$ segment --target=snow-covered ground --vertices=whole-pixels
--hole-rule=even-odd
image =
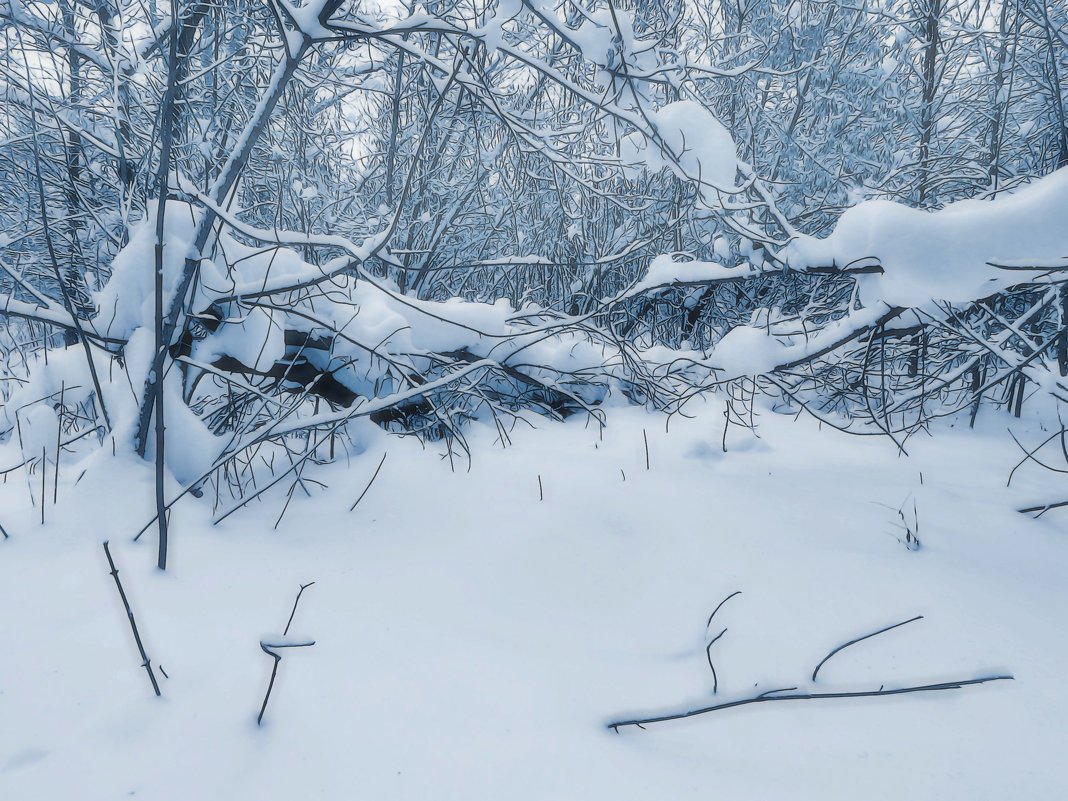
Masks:
[[[170,570],[156,571],[151,533],[134,546],[129,539],[151,517],[149,469],[121,459],[88,472],[76,488],[64,482],[42,528],[24,476],[14,472],[0,489],[0,521],[12,536],[0,544],[0,795],[5,801],[151,799],[487,799],[511,801],[741,799],[1056,799],[1068,797],[1068,652],[1063,627],[1068,615],[1068,518],[1059,510],[1033,521],[1014,508],[1066,495],[1058,476],[1029,466],[1003,487],[1020,453],[1005,430],[1036,441],[1039,425],[984,410],[977,432],[948,427],[907,443],[907,459],[885,438],[846,436],[808,420],[763,413],[758,438],[734,428],[722,454],[720,409],[712,401],[694,420],[664,420],[638,410],[613,410],[603,433],[581,421],[516,429],[510,448],[501,448],[490,426],[474,426],[472,469],[453,472],[435,447],[374,433],[361,456],[312,475],[331,486],[313,500],[297,497],[275,532],[283,491],[212,528],[208,500],[184,499],[173,513]],[[1016,680],[917,696],[759,704],[615,734],[604,723],[624,714],[682,710],[712,703],[712,678],[704,650],[709,637],[728,629],[712,649],[722,700],[808,683],[814,665],[837,644],[921,613],[925,618],[846,649],[822,667],[816,689],[873,689],[1012,672]],[[160,700],[153,697],[101,546],[108,537],[152,661],[166,671]],[[262,728],[255,724],[272,665],[259,640],[282,634],[299,584],[309,582],[289,634],[316,644],[286,652]],[[897,509],[919,519],[920,550],[906,549]],[[354,513],[347,511],[387,450],[383,471]],[[723,605],[708,636],[705,620],[719,602],[737,589],[743,592]]]

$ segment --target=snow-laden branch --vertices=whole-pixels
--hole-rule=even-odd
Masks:
[[[727,376],[754,375],[793,369],[866,336],[912,308],[923,326],[938,302],[964,306],[994,296],[1029,280],[1038,283],[1062,283],[1060,266],[1068,252],[1068,227],[1063,222],[1068,203],[1068,169],[1064,169],[994,201],[964,200],[932,213],[881,200],[862,203],[846,212],[827,238],[798,237],[785,249],[790,270],[798,273],[853,275],[866,308],[849,314],[813,335],[778,337],[763,327],[738,326],[718,343],[709,361],[725,370]],[[1052,289],[1013,325],[1004,320],[1005,331],[989,344],[998,348],[1010,337],[1025,337],[1019,327],[1055,301],[1059,290]],[[979,357],[972,358],[941,379],[942,385],[928,383],[915,391],[918,397],[955,382],[975,366]],[[709,281],[728,281],[731,271],[711,263],[696,264],[692,274]],[[642,286],[655,279],[659,270],[676,281],[687,277],[686,266],[657,261]],[[1029,356],[1015,360],[1014,370],[1037,357],[1032,343]],[[890,412],[905,406],[913,399],[906,394]]]

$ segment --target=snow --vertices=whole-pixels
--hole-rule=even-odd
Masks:
[[[107,283],[94,297],[98,312],[93,322],[96,332],[119,339],[128,338],[136,328],[150,324],[153,319],[153,306],[157,204],[149,203],[146,218],[131,226],[128,242],[112,261],[110,278]],[[164,251],[163,266],[165,299],[164,309],[178,285],[192,241],[193,232],[202,212],[191,205],[180,201],[171,200],[166,203],[164,222]]]
[[[284,0],[279,0],[302,34],[312,39],[328,39],[336,34],[323,24],[323,16],[328,0],[306,0],[299,8]]]
[[[209,500],[184,499],[173,511],[171,569],[154,570],[154,542],[128,540],[152,516],[149,466],[97,452],[107,469],[89,471],[76,487],[79,465],[65,462],[59,504],[40,527],[20,480],[0,485],[0,516],[12,539],[0,543],[0,603],[6,611],[0,685],[0,783],[5,798],[152,799],[292,798],[685,799],[850,798],[961,801],[1064,797],[1068,776],[1059,766],[1066,742],[1068,650],[1059,634],[1068,606],[1063,518],[1028,519],[1015,506],[1063,494],[1056,475],[1026,466],[1006,490],[1004,477],[1020,456],[1005,427],[1028,443],[1041,435],[1039,422],[983,413],[977,432],[941,426],[934,438],[912,439],[908,459],[881,438],[854,438],[766,411],[759,418],[759,438],[732,428],[721,452],[722,406],[712,401],[691,420],[674,417],[668,430],[641,410],[614,410],[604,431],[579,421],[513,431],[513,447],[501,450],[492,426],[474,426],[472,470],[452,472],[431,448],[366,427],[367,452],[313,474],[330,488],[294,501],[276,531],[270,530],[286,498],[283,487],[212,529]],[[812,669],[834,646],[921,613],[925,619],[846,649],[820,669],[819,688],[868,689],[1010,671],[1016,680],[946,693],[844,701],[770,703],[614,734],[603,725],[620,714],[683,709],[712,702],[704,626],[713,607],[739,589],[715,618],[728,632],[712,649],[723,701],[777,687],[806,686]],[[263,727],[254,724],[274,661],[259,648],[260,637],[283,632],[300,584],[308,582],[290,633],[317,644],[284,652]],[[107,537],[163,693],[154,699],[99,543]],[[917,507],[923,548],[910,552],[899,540],[896,508]],[[390,459],[354,513],[346,512],[386,450]]]
[[[55,454],[59,425],[59,420],[53,408],[46,403],[39,403],[31,406],[19,414],[18,435],[20,447],[24,458],[33,459],[38,458],[44,453]]]
[[[891,306],[922,307],[934,300],[955,303],[972,301],[1033,278],[1044,271],[1000,270],[995,264],[1063,267],[1068,248],[1068,169],[1063,168],[1016,191],[991,200],[964,200],[935,211],[925,211],[882,200],[865,201],[844,212],[832,233],[824,239],[801,236],[788,246],[787,259],[793,269],[835,264],[840,267],[867,258],[877,258],[885,271],[883,275],[865,275],[861,279],[863,297],[870,301],[881,300]]]
[[[214,334],[197,343],[195,354],[198,361],[209,363],[221,356],[228,355],[255,370],[265,372],[278,360],[282,358],[285,352],[284,333],[277,324],[272,322],[270,313],[261,308],[251,308],[241,319],[231,320],[220,326]]]
[[[718,190],[725,192],[735,191],[735,180],[738,168],[736,146],[729,132],[708,110],[694,101],[678,101],[646,113],[662,145],[638,133],[628,135],[621,143],[621,160],[631,171],[636,165],[654,171],[670,169],[683,179],[697,182],[700,195],[705,205],[710,208],[719,208]]]
[[[750,326],[735,326],[715,346],[712,359],[715,365],[723,371],[725,379],[764,374],[771,371],[778,365],[784,363],[787,351],[782,342],[762,329]]]
[[[188,487],[203,476],[216,459],[223,444],[221,440],[213,435],[202,420],[182,399],[179,371],[174,370],[167,374],[164,397],[165,406],[164,417],[169,446],[165,450],[165,461],[167,470],[177,485],[183,488]],[[154,441],[147,449],[149,458],[154,458]],[[178,490],[172,490],[168,494],[172,497]]]
[[[29,360],[34,380],[15,384],[6,401],[0,403],[0,426],[9,431],[22,427],[23,441],[21,451],[17,437],[9,437],[0,447],[0,467],[19,462],[25,457],[38,458],[43,444],[46,448],[49,460],[53,459],[56,446],[55,426],[59,423],[54,408],[62,395],[66,406],[73,407],[86,402],[92,393],[92,384],[83,349],[73,348],[53,350],[48,356],[49,369],[44,369],[44,360],[39,353]],[[121,388],[117,383],[106,392],[109,408],[124,401]],[[106,360],[97,356],[96,365],[101,375],[107,375]]]

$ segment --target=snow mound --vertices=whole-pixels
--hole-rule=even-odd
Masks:
[[[734,378],[762,374],[772,371],[781,361],[787,352],[780,340],[768,334],[765,330],[751,326],[736,326],[727,333],[715,347],[713,362],[728,378]]]

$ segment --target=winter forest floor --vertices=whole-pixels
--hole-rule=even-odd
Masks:
[[[330,485],[313,499],[296,497],[275,531],[284,491],[212,528],[209,500],[183,499],[173,515],[171,567],[158,573],[150,531],[136,546],[129,539],[152,516],[149,468],[116,458],[113,469],[90,471],[76,488],[72,467],[42,528],[22,473],[0,486],[0,521],[12,536],[0,544],[0,798],[10,801],[45,799],[490,799],[505,801],[744,799],[1055,799],[1068,797],[1068,650],[1062,630],[1068,615],[1068,519],[1062,509],[1032,521],[1014,508],[1064,496],[1059,476],[1027,465],[1004,487],[1020,453],[1005,429],[1027,442],[1038,438],[1039,424],[984,410],[975,432],[951,426],[909,440],[905,458],[883,437],[849,437],[811,421],[763,412],[758,438],[733,428],[723,454],[721,409],[711,401],[693,420],[665,420],[637,410],[613,409],[602,434],[582,421],[517,428],[504,450],[490,425],[471,429],[473,462],[452,472],[439,447],[374,433],[360,456],[309,475]],[[681,710],[711,704],[713,681],[704,650],[711,637],[728,628],[712,649],[720,701],[808,683],[813,668],[834,646],[916,614],[925,618],[845,649],[822,668],[814,690],[866,690],[1012,672],[1016,680],[921,695],[759,704],[613,734],[604,724],[621,715]],[[282,634],[299,585],[309,581],[289,634],[316,644],[285,653],[262,728],[255,723],[272,665],[258,641]],[[108,537],[150,657],[167,672],[154,699],[100,544]],[[898,509],[919,520],[920,550],[907,549]],[[382,473],[353,513],[347,511],[387,450]],[[722,606],[707,636],[706,619],[719,602],[737,589],[743,592]]]

